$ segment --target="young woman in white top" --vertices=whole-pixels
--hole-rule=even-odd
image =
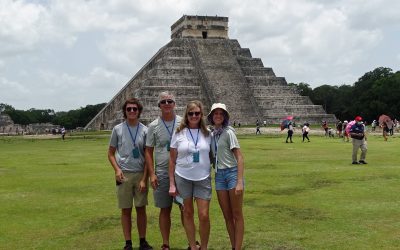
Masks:
[[[203,104],[199,101],[192,101],[187,104],[184,117],[171,140],[170,150],[169,171],[170,185],[169,194],[174,197],[179,193],[183,200],[184,227],[191,250],[197,250],[195,238],[196,231],[194,221],[194,199],[197,205],[199,221],[200,245],[202,250],[207,250],[210,232],[209,205],[211,198],[211,181],[210,148],[211,138],[205,122],[203,118]]]
[[[219,204],[223,213],[232,248],[236,250],[241,249],[243,240],[244,230],[244,221],[242,209],[243,205],[244,177],[244,161],[237,138],[232,127],[228,126],[229,122],[229,114],[224,103],[216,103],[212,105],[211,111],[208,116],[208,120],[214,127],[211,143],[212,155],[214,156],[215,178],[215,186],[218,198]]]

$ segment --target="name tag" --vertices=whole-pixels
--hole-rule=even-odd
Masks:
[[[195,152],[193,154],[193,162],[198,163],[200,159],[199,151]]]
[[[132,152],[133,158],[137,159],[138,157],[139,159],[139,147],[138,149],[137,147],[133,149]]]
[[[167,151],[170,151],[170,142],[168,142],[166,146],[167,147]]]

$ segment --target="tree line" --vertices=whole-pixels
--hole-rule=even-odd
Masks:
[[[0,113],[5,113],[9,115],[15,124],[26,125],[36,123],[51,123],[57,125],[63,126],[67,129],[74,129],[78,127],[84,127],[107,103],[103,103],[94,105],[87,105],[86,107],[82,107],[78,109],[68,111],[56,112],[52,109],[36,109],[32,108],[26,111],[22,110],[18,110],[8,104],[0,103]]]
[[[297,84],[291,83],[289,85],[297,87],[301,95],[305,96],[309,96],[313,103],[317,105],[322,105],[326,112],[334,115],[340,120],[351,120],[358,115],[362,116],[364,120],[370,123],[374,120],[378,120],[378,117],[382,114],[388,115],[393,119],[399,119],[400,105],[400,70],[394,73],[391,68],[380,67],[366,73],[361,77],[352,85],[345,85],[337,86],[323,85],[313,89],[306,83],[301,83]]]

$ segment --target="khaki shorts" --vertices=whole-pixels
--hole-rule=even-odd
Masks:
[[[147,200],[148,193],[148,189],[144,192],[139,192],[139,183],[143,176],[143,172],[136,172],[132,173],[128,172],[124,172],[125,179],[122,184],[116,186],[116,192],[118,200],[118,206],[120,209],[127,208],[132,208],[134,202],[135,207],[142,207],[148,205],[148,198]]]

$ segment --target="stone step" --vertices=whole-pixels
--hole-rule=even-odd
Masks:
[[[280,86],[275,85],[271,86],[253,86],[251,87],[253,91],[255,96],[265,96],[263,95],[271,96],[288,95],[290,96],[295,95],[299,95],[298,90],[295,88],[291,86]]]
[[[242,48],[236,52],[236,56],[240,57],[241,58],[252,58],[252,56],[250,50],[251,49],[246,48]]]
[[[285,78],[281,77],[277,77],[259,76],[245,76],[246,80],[248,81],[251,86],[272,86],[276,85],[285,86],[287,85]]]
[[[165,58],[160,58],[155,61],[155,67],[161,68],[174,67],[185,67],[192,66],[193,62],[191,57],[163,57]]]
[[[325,113],[324,109],[319,105],[280,105],[282,106],[272,107],[266,107],[264,110],[264,115],[279,114],[291,115],[298,114],[296,115],[307,114],[321,114]]]
[[[160,56],[167,57],[190,57],[191,55],[190,50],[186,49],[187,48],[177,47],[167,47]]]
[[[154,76],[180,76],[193,75],[194,69],[195,68],[191,66],[189,67],[178,67],[160,68],[153,68],[151,69],[146,73]]]
[[[171,86],[166,89],[165,86],[143,86],[139,91],[140,94],[144,96],[152,97],[156,97],[158,98],[159,93],[163,91],[167,91],[171,92],[174,96],[179,97],[183,95],[190,96],[201,96],[202,92],[201,91],[201,87],[199,86]]]
[[[304,96],[296,96],[292,95],[294,96],[275,96],[259,97],[255,97],[256,101],[259,106],[264,107],[268,106],[272,108],[278,107],[282,107],[282,105],[312,105],[311,101],[308,97]]]
[[[273,72],[272,68],[260,67],[241,67],[242,70],[245,76],[263,76],[272,77],[276,77],[274,72]]]
[[[264,67],[262,60],[259,58],[237,58],[237,60],[240,66],[243,67]]]
[[[154,76],[144,80],[141,85],[142,87],[147,86],[161,86],[165,87],[182,86],[199,86],[199,79],[195,77],[189,76],[191,77],[170,77],[172,76],[166,77],[156,77]]]

